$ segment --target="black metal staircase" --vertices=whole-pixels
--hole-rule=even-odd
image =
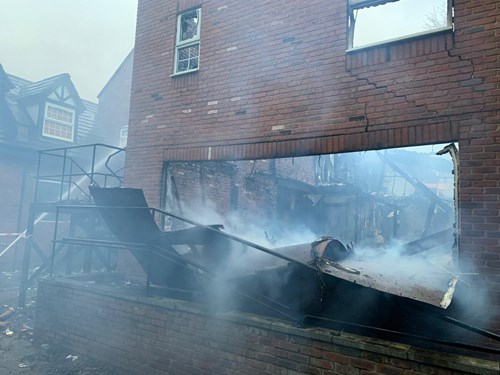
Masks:
[[[21,234],[25,237],[25,243],[19,297],[19,305],[24,306],[26,298],[26,292],[36,279],[48,271],[51,265],[52,259],[51,255],[52,243],[57,228],[56,223],[64,223],[64,230],[70,235],[80,232],[91,238],[96,238],[95,230],[100,226],[95,222],[100,219],[97,215],[79,210],[68,211],[58,217],[58,206],[64,204],[88,205],[92,203],[92,198],[89,191],[89,186],[106,187],[123,187],[123,177],[125,149],[103,144],[91,144],[87,145],[50,149],[40,151],[35,179],[34,197],[29,209],[27,229]],[[79,252],[77,247],[69,246],[65,253],[65,272],[70,273],[77,267],[89,272],[91,268],[92,260],[94,253],[105,269],[112,268],[109,254],[104,254],[103,250],[97,249]],[[84,253],[76,259],[76,254]]]

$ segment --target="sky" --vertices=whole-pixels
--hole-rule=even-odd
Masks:
[[[354,40],[354,47],[361,46],[386,40],[427,31],[432,28],[445,27],[447,21],[446,16],[447,0],[399,0],[399,1],[379,6],[362,9],[357,12],[356,24]]]
[[[2,18],[0,22],[0,62],[7,73],[35,81],[68,72],[81,98],[95,102],[99,93],[134,46],[137,0],[1,0],[2,10]]]
[[[0,23],[0,62],[7,73],[35,81],[63,73],[69,73],[76,88],[82,98],[95,102],[99,93],[133,47],[134,43],[137,0],[1,0],[2,10],[2,19]],[[446,0],[401,0],[395,3],[359,11],[356,23],[355,46],[359,46],[390,38],[422,31],[425,27],[423,21],[427,14],[432,13],[435,6],[445,8]]]

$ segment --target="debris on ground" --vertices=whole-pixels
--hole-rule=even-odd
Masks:
[[[19,374],[42,375],[117,375],[122,373],[106,367],[76,353],[69,353],[63,348],[57,348],[47,343],[35,344],[33,338],[34,327],[33,321],[36,303],[36,286],[28,290],[26,302],[24,308],[17,308],[18,293],[20,277],[19,272],[0,272],[0,374],[14,375]]]

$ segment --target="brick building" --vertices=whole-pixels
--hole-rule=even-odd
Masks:
[[[96,117],[96,125],[103,134],[106,144],[122,147],[126,147],[128,126],[130,97],[133,59],[134,55],[132,50],[123,61],[98,95],[99,105],[99,110]]]
[[[227,169],[236,161],[282,159],[455,142],[459,149],[459,260],[464,273],[471,269],[480,274],[475,280],[476,286],[487,290],[494,313],[500,306],[499,182],[498,123],[500,116],[499,75],[500,7],[495,0],[457,0],[444,2],[444,24],[434,23],[428,30],[418,30],[390,39],[359,43],[362,12],[410,3],[386,0],[237,1],[233,0],[184,0],[174,1],[139,1],[133,74],[126,174],[126,185],[144,189],[151,205],[164,206],[169,192],[169,169],[177,163],[217,163]],[[220,204],[230,207],[238,195],[221,184],[213,190],[228,192]],[[500,323],[496,315],[489,328],[499,331]]]

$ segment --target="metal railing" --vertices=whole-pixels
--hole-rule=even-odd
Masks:
[[[2,251],[1,256],[14,246],[21,238],[25,238],[24,254],[22,268],[21,283],[19,295],[19,306],[24,305],[28,288],[39,275],[48,268],[50,257],[43,250],[44,246],[38,246],[34,235],[36,226],[54,210],[54,205],[63,201],[76,201],[90,203],[92,199],[87,186],[112,187],[123,187],[124,156],[126,151],[124,148],[98,143],[94,144],[55,148],[39,151],[35,180],[34,199],[30,207],[27,229],[21,233]],[[30,276],[32,248],[34,250],[42,262]]]
[[[81,196],[89,200],[91,199],[87,190],[82,186],[85,181],[91,186],[108,187],[123,186],[123,163],[115,170],[111,168],[110,162],[120,154],[125,153],[125,149],[113,146],[102,144],[93,144],[89,145],[73,146],[69,147],[49,149],[40,151],[39,155],[36,178],[35,195],[34,201],[38,202],[41,198],[39,194],[41,182],[52,182],[59,185],[59,192],[57,197],[54,197],[54,201],[71,200],[73,192],[78,191]]]
[[[196,270],[200,276],[210,281],[223,280],[222,276],[201,264],[176,253],[166,251],[152,241],[148,243],[136,243],[104,240],[92,238],[68,237],[59,238],[58,224],[62,214],[78,210],[132,210],[149,211],[153,218],[157,215],[168,216],[187,224],[204,229],[253,249],[284,260],[294,265],[308,269],[316,274],[317,268],[260,245],[200,223],[154,207],[89,206],[85,205],[58,205],[56,211],[55,226],[52,252],[50,259],[50,266],[46,264],[44,270],[48,267],[49,276],[53,277],[57,257],[61,254],[64,248],[68,246],[79,246],[83,248],[100,249],[104,248],[118,250],[131,250],[147,254],[147,266],[143,267],[146,274],[146,295],[150,295],[151,275],[151,261],[154,256],[161,257],[189,271]],[[235,294],[250,300],[277,313],[284,318],[298,322],[299,317],[286,306],[254,291],[247,290],[241,286],[227,285],[233,290]],[[100,255],[101,263],[109,271],[109,267],[102,260]],[[85,271],[90,272],[90,266]],[[159,217],[157,222],[162,221]]]

